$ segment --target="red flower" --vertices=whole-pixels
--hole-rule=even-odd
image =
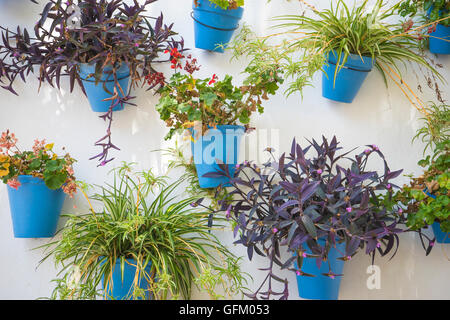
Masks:
[[[211,79],[208,84],[211,85],[215,83],[218,78],[216,75],[217,74],[213,74],[212,78]]]

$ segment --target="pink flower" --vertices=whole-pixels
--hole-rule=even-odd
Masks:
[[[278,232],[278,229],[277,228],[273,228],[272,231],[274,234]]]
[[[347,207],[346,210],[348,213],[352,212],[352,208],[351,207]]]
[[[303,252],[302,255],[305,259],[307,256],[306,252]]]
[[[379,242],[378,241],[376,247],[379,248],[381,247],[381,243]]]
[[[62,187],[64,193],[66,193],[71,198],[73,198],[73,194],[76,193],[77,189],[77,187],[76,183],[72,182],[70,182],[68,183]]]
[[[21,183],[16,179],[10,179],[9,181],[8,179],[7,185],[16,190],[18,190],[18,187],[22,186],[21,185]]]
[[[371,150],[369,149],[367,149],[363,152],[366,154],[370,154],[371,152]]]
[[[38,141],[40,140],[36,139],[32,148],[35,155],[38,155],[40,151],[44,149],[46,144],[46,140]]]
[[[319,175],[322,174],[323,171],[320,169],[319,169],[316,171]]]
[[[140,46],[139,43],[135,43],[134,45],[135,47],[139,47]]]
[[[3,132],[0,138],[0,148],[6,148],[6,150],[8,150],[14,147],[16,144],[18,140],[15,136],[14,133],[10,133],[8,129],[6,132]]]
[[[296,271],[296,275],[299,276],[301,275],[301,272],[300,271]]]

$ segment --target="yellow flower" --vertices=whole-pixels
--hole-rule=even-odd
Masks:
[[[0,155],[0,163],[5,162],[9,160],[9,156],[7,155]]]
[[[52,150],[54,145],[54,143],[49,144],[45,145],[45,149],[50,150]]]
[[[9,174],[9,169],[7,168],[5,169],[0,169],[0,177],[3,177]]]
[[[57,159],[57,155],[55,154],[53,154],[52,159],[53,160]]]

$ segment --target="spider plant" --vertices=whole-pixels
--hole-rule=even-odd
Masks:
[[[338,0],[335,7],[331,2],[331,8],[320,11],[314,10],[314,18],[303,15],[291,15],[277,16],[272,20],[284,22],[274,26],[278,28],[288,28],[288,33],[301,33],[301,37],[291,42],[290,46],[300,49],[304,49],[304,59],[308,60],[312,57],[319,56],[323,57],[323,64],[331,51],[336,51],[338,58],[338,63],[334,77],[342,68],[351,54],[370,57],[376,60],[375,64],[387,84],[387,78],[386,73],[390,71],[401,75],[399,63],[406,61],[415,62],[430,69],[435,75],[439,73],[421,55],[414,51],[418,46],[417,40],[414,35],[405,32],[401,24],[388,22],[388,19],[395,15],[397,5],[382,11],[385,5],[383,0],[377,0],[371,13],[368,9],[369,0],[363,1],[360,5],[349,8],[344,1]]]
[[[296,92],[301,93],[304,87],[312,84],[312,78],[315,73],[322,70],[327,63],[328,56],[333,52],[336,56],[338,62],[334,75],[334,81],[352,53],[361,59],[365,56],[375,59],[375,66],[381,73],[386,85],[389,77],[401,88],[411,101],[416,96],[403,80],[400,65],[410,62],[423,66],[443,82],[442,76],[438,72],[419,52],[419,44],[414,33],[404,31],[402,24],[391,22],[391,18],[395,15],[397,5],[387,8],[383,0],[377,0],[372,10],[369,10],[369,0],[365,0],[360,4],[351,8],[342,0],[332,1],[330,9],[319,10],[308,4],[308,11],[313,11],[311,16],[296,14],[276,16],[272,20],[276,23],[272,28],[281,30],[265,37],[258,37],[247,28],[242,30],[229,47],[234,53],[234,59],[243,54],[250,58],[249,69],[257,76],[272,70],[277,70],[284,73],[285,78],[293,79],[284,93],[288,96]],[[284,38],[281,42],[277,44],[276,38]]]
[[[209,210],[204,210],[200,203],[202,199],[191,197],[179,199],[174,195],[174,191],[183,180],[168,185],[166,177],[156,177],[151,171],[135,172],[130,165],[125,164],[114,170],[114,180],[112,184],[107,184],[92,196],[87,198],[91,212],[81,215],[69,215],[60,240],[43,246],[50,250],[41,262],[53,255],[56,265],[62,266],[58,276],[62,275],[59,279],[78,279],[66,284],[60,280],[52,296],[61,298],[80,297],[86,298],[109,297],[108,285],[111,281],[114,266],[119,259],[122,279],[127,259],[134,259],[136,266],[135,282],[127,299],[150,297],[157,299],[180,298],[189,299],[194,285],[198,286],[208,292],[215,292],[214,285],[221,285],[225,293],[230,296],[239,293],[245,283],[245,274],[240,272],[239,261],[210,231],[221,227],[221,220],[213,217]],[[145,279],[148,284],[144,289],[137,285],[138,278]],[[104,282],[104,288],[99,293],[91,288],[100,287],[100,282]],[[96,211],[93,206],[97,203],[102,208]]]
[[[413,141],[420,139],[424,144],[425,142],[424,155],[428,148],[433,149],[436,145],[445,141],[450,140],[450,106],[446,104],[441,104],[431,103],[427,108],[428,116],[421,118],[424,122],[424,126],[417,131],[415,137],[414,135]]]

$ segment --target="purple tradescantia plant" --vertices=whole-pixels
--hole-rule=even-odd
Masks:
[[[378,147],[373,145],[353,158],[348,157],[349,152],[337,154],[342,149],[335,137],[329,142],[324,137],[320,144],[313,139],[306,148],[302,148],[294,139],[290,153],[275,159],[272,150],[268,148],[273,160],[261,166],[246,162],[238,166],[234,177],[230,176],[225,165],[220,168],[224,171],[210,174],[229,176],[232,186],[229,193],[232,200],[222,201],[221,208],[235,223],[234,235],[240,238],[234,243],[244,245],[247,249],[250,261],[254,253],[268,258],[267,276],[257,291],[247,296],[254,299],[269,299],[273,296],[280,296],[280,299],[288,299],[288,280],[280,278],[274,272],[275,265],[293,271],[302,276],[312,276],[302,271],[303,258],[315,258],[318,266],[322,263],[326,263],[329,250],[338,243],[345,242],[346,246],[340,259],[349,260],[357,253],[362,250],[374,259],[377,252],[383,257],[394,249],[393,257],[399,245],[398,234],[403,231],[396,226],[402,222],[402,217],[390,206],[385,206],[397,186],[390,181],[401,174],[402,170],[391,171]],[[384,163],[384,172],[368,171],[366,167],[369,157],[377,155]],[[283,261],[280,250],[282,246],[286,247],[293,255]],[[284,283],[284,289],[281,293],[272,289],[273,281]],[[337,275],[331,270],[325,275],[333,278]],[[306,254],[306,247],[310,247],[312,254]],[[294,260],[298,265],[298,270],[293,267]],[[268,289],[263,291],[264,284]]]
[[[172,30],[173,24],[168,26],[163,23],[163,14],[155,18],[145,15],[148,5],[158,0],[134,1],[129,6],[123,0],[51,0],[46,2],[40,18],[35,24],[33,36],[25,29],[18,27],[15,32],[2,27],[2,43],[0,47],[0,82],[3,88],[17,95],[12,86],[18,77],[25,81],[28,74],[38,72],[39,83],[46,82],[59,89],[61,76],[69,76],[70,92],[72,92],[76,82],[85,93],[79,73],[79,63],[95,63],[95,72],[92,76],[96,83],[100,81],[104,70],[118,87],[117,72],[121,64],[125,63],[129,67],[131,84],[128,92],[121,93],[111,92],[111,105],[109,111],[100,117],[109,123],[106,135],[95,144],[104,150],[94,157],[103,165],[112,160],[108,158],[108,152],[111,148],[119,149],[111,143],[111,123],[113,119],[113,108],[119,104],[135,105],[131,101],[130,91],[156,71],[153,64],[167,61],[166,58],[158,59],[163,52],[175,48],[183,52],[184,42],[182,38],[174,39],[176,33]],[[74,6],[80,9],[77,17]],[[104,83],[103,88],[109,92]]]

